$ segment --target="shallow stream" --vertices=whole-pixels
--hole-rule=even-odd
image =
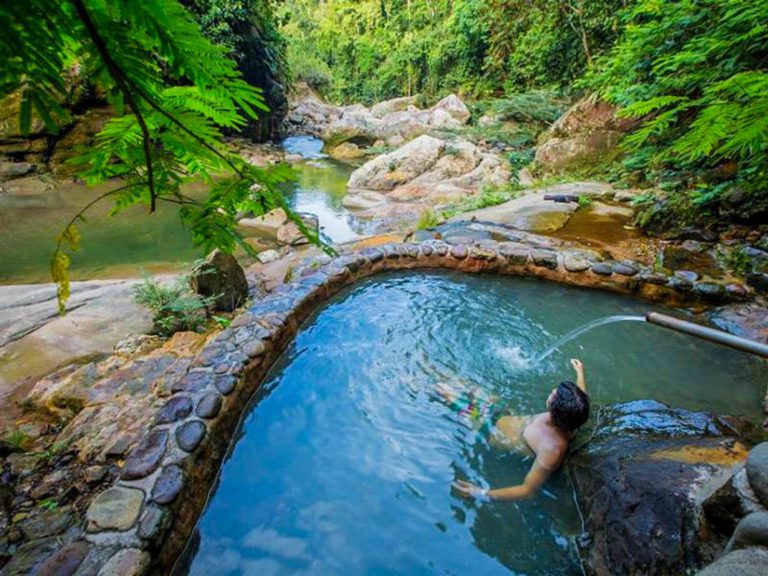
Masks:
[[[192,242],[191,233],[181,224],[175,205],[160,203],[156,212],[150,215],[146,206],[131,207],[113,218],[109,214],[113,204],[104,200],[86,213],[86,222],[77,224],[82,236],[82,249],[72,256],[71,276],[73,280],[138,277],[142,268],[150,273],[177,272],[201,255]],[[57,237],[67,222],[87,203],[117,185],[112,183],[93,188],[70,181],[50,181],[48,190],[34,178],[3,184],[9,191],[0,195],[0,284],[13,284],[50,282],[50,258],[56,244]],[[307,159],[296,164],[297,180],[285,186],[284,191],[289,202],[296,210],[318,214],[323,233],[334,243],[355,239],[364,229],[352,219],[341,205],[341,200],[346,192],[346,183],[354,166],[329,159],[319,152],[323,141],[306,137],[288,138],[284,143],[287,152],[302,154]],[[205,195],[205,187],[198,185],[185,188],[188,195],[199,196]]]
[[[752,357],[642,323],[604,325],[563,346],[536,367],[529,361],[565,333],[601,316],[642,313],[654,306],[638,300],[525,279],[429,272],[393,274],[371,278],[345,291],[307,321],[291,345],[272,368],[245,419],[178,574],[200,575],[367,574],[540,574],[581,574],[573,540],[582,528],[566,474],[556,473],[539,496],[527,502],[476,504],[451,495],[450,483],[459,478],[501,486],[520,483],[532,462],[521,455],[496,453],[433,394],[436,382],[476,385],[503,398],[510,413],[542,412],[548,393],[560,380],[573,377],[567,358],[576,356],[585,362],[589,390],[596,405],[650,397],[679,407],[731,413],[758,420],[766,367]]]

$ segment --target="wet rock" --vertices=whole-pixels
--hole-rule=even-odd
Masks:
[[[760,548],[754,547],[734,551],[721,557],[715,562],[697,573],[697,576],[764,576],[768,567],[768,550]]]
[[[98,573],[98,576],[143,576],[150,565],[151,558],[148,552],[134,548],[129,548],[118,551],[101,569]]]
[[[535,265],[553,270],[557,268],[558,264],[558,257],[556,252],[545,250],[531,250],[531,257]]]
[[[592,265],[591,270],[595,274],[603,276],[609,276],[613,274],[613,267],[610,263],[604,262],[599,262]]]
[[[187,452],[193,452],[199,445],[203,439],[206,433],[206,427],[204,423],[198,420],[194,420],[186,423],[176,430],[176,439],[178,444],[181,449]]]
[[[718,301],[724,296],[725,292],[724,288],[720,284],[699,282],[695,284],[694,291],[702,297],[702,299],[710,301]]]
[[[701,544],[698,495],[703,486],[725,473],[747,456],[742,433],[752,430],[748,424],[734,419],[670,408],[655,401],[637,401],[604,408],[597,415],[595,429],[589,441],[575,447],[568,464],[589,539],[580,543],[580,554],[589,574],[681,574],[695,567]]]
[[[747,303],[725,306],[713,311],[709,317],[716,326],[734,334],[768,344],[768,309],[758,303]]]
[[[73,520],[74,516],[70,506],[65,506],[57,509],[43,511],[27,518],[18,523],[19,528],[25,536],[27,540],[35,540],[57,535],[62,533],[69,527]]]
[[[199,402],[195,412],[198,417],[208,419],[215,418],[218,414],[222,405],[222,398],[219,394],[213,393],[208,393]]]
[[[734,474],[727,475],[722,482],[711,487],[709,491],[702,496],[702,507],[709,529],[715,533],[727,538],[732,535],[739,521],[747,515],[765,510],[761,505],[749,484],[744,467],[740,467]]]
[[[36,574],[36,576],[73,576],[81,565],[90,550],[90,546],[87,542],[81,541],[76,541],[65,546],[48,558]]]
[[[746,470],[750,485],[760,501],[764,506],[768,507],[768,442],[763,442],[751,450],[746,463]]]
[[[452,257],[456,259],[461,260],[466,258],[468,254],[468,250],[466,246],[462,245],[458,245],[451,248],[451,253]]]
[[[693,291],[693,283],[689,280],[683,277],[675,275],[669,278],[668,285],[674,289],[675,291],[683,293]]]
[[[134,449],[126,460],[121,473],[121,477],[126,480],[131,480],[143,478],[149,475],[157,469],[165,453],[168,439],[168,432],[165,430],[156,430],[148,436]]]
[[[237,378],[233,375],[221,375],[217,376],[214,382],[216,388],[222,395],[227,396],[233,392],[237,384]]]
[[[669,278],[665,274],[653,272],[644,272],[640,274],[639,279],[643,282],[649,283],[650,284],[663,286],[668,284]]]
[[[139,489],[117,486],[108,489],[97,496],[89,506],[86,516],[88,532],[96,532],[110,530],[125,531],[132,527],[137,521],[144,499],[144,493]]]
[[[155,541],[163,534],[170,524],[171,517],[167,509],[151,504],[146,507],[139,524],[138,531],[139,537],[145,540]]]
[[[264,340],[259,340],[255,338],[249,342],[246,342],[243,348],[243,353],[250,358],[255,358],[262,355],[266,349],[264,345]]]
[[[735,299],[744,299],[750,294],[747,288],[741,284],[733,283],[729,283],[725,288],[727,294],[731,297]]]
[[[32,574],[37,574],[51,556],[51,554],[61,547],[61,542],[55,537],[51,537],[40,540],[29,542],[20,546],[10,561],[2,569],[3,576],[28,576]]]
[[[175,422],[185,418],[192,412],[192,400],[187,396],[179,395],[175,395],[163,406],[157,414],[155,420],[155,424],[165,424]]]
[[[738,525],[726,548],[726,552],[737,549],[746,548],[752,546],[768,546],[768,511],[764,512],[755,512],[743,518]]]
[[[625,263],[618,263],[613,266],[613,272],[619,275],[632,277],[639,273],[639,269],[635,266],[631,264]]]
[[[244,271],[234,256],[217,249],[208,256],[205,261],[193,270],[190,280],[191,287],[197,293],[205,297],[216,297],[214,306],[214,310],[231,312],[244,303],[248,296],[248,286]]]
[[[674,276],[691,284],[699,280],[700,276],[697,272],[689,270],[677,270],[674,272]]]
[[[579,253],[577,254],[569,252],[564,255],[564,266],[567,271],[572,272],[581,272],[587,270],[592,266],[589,260]]]
[[[153,487],[151,496],[154,501],[160,504],[169,504],[174,501],[184,487],[184,473],[180,467],[173,465],[169,465],[164,468],[158,477]]]

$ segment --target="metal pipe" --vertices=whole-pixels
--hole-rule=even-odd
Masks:
[[[656,312],[647,312],[646,317],[647,322],[676,331],[756,355],[768,359],[768,345],[728,333],[720,330],[707,327],[691,322],[686,321]]]

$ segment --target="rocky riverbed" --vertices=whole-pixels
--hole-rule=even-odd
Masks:
[[[169,563],[189,534],[242,409],[268,367],[308,313],[342,286],[379,270],[427,267],[529,275],[560,282],[633,294],[691,309],[729,331],[767,342],[768,230],[731,229],[716,236],[693,230],[675,239],[647,238],[632,227],[632,199],[640,192],[589,181],[551,184],[513,171],[500,149],[460,133],[472,116],[462,101],[452,95],[430,108],[418,108],[416,98],[399,99],[372,106],[333,107],[312,98],[293,103],[287,121],[290,132],[322,137],[327,154],[354,162],[342,203],[351,220],[368,223],[359,238],[334,246],[342,256],[332,259],[305,243],[283,212],[252,220],[245,214],[241,226],[259,231],[260,260],[245,269],[252,298],[226,330],[203,334],[181,333],[166,341],[147,335],[150,319],[131,299],[131,281],[74,283],[69,315],[56,315],[50,286],[0,286],[0,374],[8,433],[2,445],[2,490],[4,509],[0,550],[5,574],[139,574]],[[600,413],[593,441],[573,453],[571,469],[587,530],[581,553],[589,573],[679,573],[718,558],[735,529],[726,554],[707,574],[725,574],[763,564],[764,449],[756,449],[742,472],[747,452],[762,433],[745,423],[646,403],[613,407]],[[544,171],[583,162],[610,151],[624,126],[603,104],[579,104],[547,132],[535,158]],[[30,147],[2,167],[7,189],[41,167]],[[267,154],[243,148],[255,163],[316,161],[272,149]],[[467,202],[501,188],[515,192],[496,205],[469,209]],[[425,213],[446,214],[422,226],[416,225]],[[320,228],[322,223],[308,214],[306,223]]]

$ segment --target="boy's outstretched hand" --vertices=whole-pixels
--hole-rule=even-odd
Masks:
[[[578,359],[572,358],[570,362],[572,366],[576,371],[578,373],[583,371],[584,369],[583,363]]]

